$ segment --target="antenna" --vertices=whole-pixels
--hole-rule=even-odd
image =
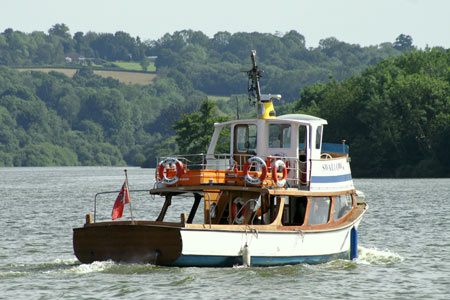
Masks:
[[[260,86],[259,81],[262,76],[263,70],[259,69],[256,63],[256,51],[252,49],[251,53],[252,67],[253,68],[247,71],[243,71],[241,72],[246,72],[248,77],[248,100],[254,104],[258,103],[259,105],[261,102],[261,97]],[[258,109],[259,111],[259,106]]]
[[[253,104],[258,104],[258,118],[264,119],[271,118],[275,118],[276,114],[273,105],[272,100],[276,99],[277,100],[281,100],[281,95],[273,95],[269,94],[265,95],[261,95],[259,79],[262,77],[263,70],[259,69],[256,63],[256,51],[252,49],[251,53],[252,65],[252,69],[245,71],[241,71],[247,73],[248,79],[248,98],[251,103],[253,98]]]

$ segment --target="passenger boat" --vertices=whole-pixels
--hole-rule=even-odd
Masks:
[[[73,246],[76,257],[83,263],[108,260],[123,262],[139,262],[170,266],[228,267],[236,265],[259,266],[269,266],[307,263],[316,264],[338,259],[353,259],[357,257],[357,229],[368,206],[364,201],[363,194],[356,190],[351,176],[349,150],[347,144],[322,144],[323,130],[328,121],[311,115],[293,114],[276,116],[273,101],[281,99],[280,95],[260,94],[259,81],[261,71],[255,63],[255,51],[251,52],[253,68],[247,72],[249,79],[249,92],[254,95],[258,103],[258,115],[257,119],[237,120],[216,124],[207,153],[196,155],[173,155],[159,158],[155,185],[150,191],[151,197],[162,197],[163,203],[157,218],[153,220],[135,220],[98,222],[89,214],[83,227],[75,228],[73,232]],[[182,212],[178,220],[172,221],[165,220],[168,211],[176,205],[186,208],[186,199],[192,199],[190,211]],[[218,145],[229,147],[229,154],[218,153]],[[198,210],[202,216],[199,222],[193,222]]]

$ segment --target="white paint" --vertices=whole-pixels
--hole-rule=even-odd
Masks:
[[[267,231],[251,232],[211,229],[181,229],[182,243],[182,255],[241,256],[246,243],[251,251],[251,257],[260,256],[277,257],[304,256],[325,255],[338,253],[350,250],[350,231],[353,226],[358,226],[361,219],[361,215],[355,222],[345,227],[338,230],[324,231]]]

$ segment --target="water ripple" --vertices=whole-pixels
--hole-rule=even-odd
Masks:
[[[228,299],[232,297],[246,299],[289,299],[293,298],[310,299],[448,299],[450,264],[448,257],[450,244],[446,236],[450,223],[450,203],[445,196],[450,194],[450,179],[393,180],[389,179],[355,179],[355,186],[364,191],[370,207],[359,227],[359,239],[358,258],[352,261],[338,260],[319,265],[302,265],[275,267],[191,268],[173,268],[156,266],[148,264],[124,264],[109,262],[95,262],[91,264],[82,264],[74,258],[72,244],[72,229],[83,224],[85,214],[92,213],[94,196],[97,191],[117,190],[123,182],[123,168],[107,167],[78,167],[74,168],[0,168],[3,194],[9,195],[0,201],[0,210],[9,212],[1,216],[1,220],[5,234],[0,234],[0,279],[2,299],[105,299],[118,298],[137,299]],[[154,170],[135,168],[128,168],[129,182],[136,189],[148,189],[154,176]],[[157,215],[160,211],[151,209],[149,195],[133,198],[133,214],[138,218],[147,218],[150,213]],[[98,218],[108,220],[115,197],[99,199]],[[169,209],[167,216],[179,220],[180,211]]]

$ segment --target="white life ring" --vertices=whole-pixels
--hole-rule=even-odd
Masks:
[[[233,200],[232,205],[232,213],[233,223],[240,224],[242,224],[245,218],[246,212],[246,208],[244,202],[240,197],[237,197]],[[237,214],[241,213],[240,214],[240,215]]]
[[[273,167],[272,168],[272,176],[273,180],[278,187],[284,187],[286,183],[287,179],[287,168],[285,163],[281,160],[276,160]],[[280,180],[278,177],[278,168],[281,168],[282,176],[282,177]]]
[[[248,159],[244,166],[243,174],[247,183],[256,185],[262,183],[266,177],[267,173],[267,166],[264,160],[259,157],[255,156],[253,156]],[[258,164],[262,171],[260,176],[255,178],[248,173],[250,166],[254,163]]]
[[[185,170],[182,164],[178,159],[170,157],[168,157],[159,163],[158,168],[158,176],[159,180],[166,184],[175,184],[183,174],[184,174]],[[171,169],[174,164],[176,168],[176,175],[173,177],[169,178],[167,175],[167,170]]]

